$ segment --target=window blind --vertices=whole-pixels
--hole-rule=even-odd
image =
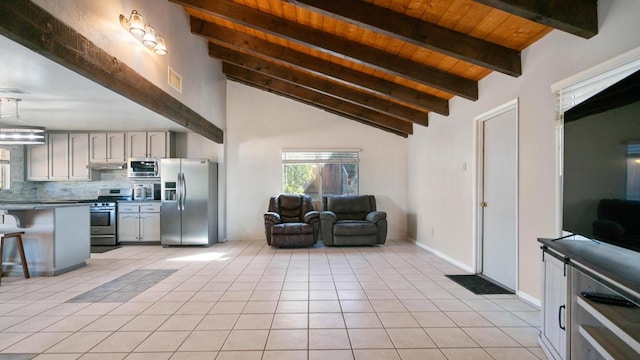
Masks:
[[[284,164],[301,163],[359,163],[359,151],[282,151],[282,161]]]

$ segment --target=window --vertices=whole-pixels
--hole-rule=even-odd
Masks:
[[[323,195],[358,195],[359,173],[358,169],[359,157],[359,151],[283,151],[282,155],[283,171],[283,181],[284,193],[293,194],[304,194],[309,195],[316,201],[320,201]]]
[[[632,141],[627,144],[627,197],[626,195],[627,200],[640,200],[640,141]]]
[[[6,148],[0,148],[0,190],[6,190],[10,189],[10,149]]]

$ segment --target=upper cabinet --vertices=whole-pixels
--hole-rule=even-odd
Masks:
[[[103,132],[99,133],[92,133],[89,135],[90,141],[90,162],[100,163],[101,162],[120,162],[124,163],[126,160],[125,146],[126,142],[126,133],[122,132],[108,132],[106,133]]]
[[[30,145],[26,146],[27,163],[26,167],[27,175],[26,173],[27,180],[34,181],[79,180],[90,180],[90,171],[86,168],[89,161],[89,133],[47,133],[47,143],[40,145]]]
[[[169,132],[157,131],[151,132],[127,132],[127,157],[134,158],[165,158],[170,157],[173,155],[171,150],[173,145],[171,133]]]

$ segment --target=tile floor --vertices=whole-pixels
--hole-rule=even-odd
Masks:
[[[477,296],[448,279],[443,274],[461,274],[461,270],[409,242],[391,241],[380,247],[285,249],[270,248],[262,241],[233,241],[206,248],[163,248],[159,246],[127,246],[102,254],[93,254],[88,266],[56,277],[4,278],[0,287],[0,359],[137,359],[295,360],[450,359],[512,359],[525,360],[546,358],[537,344],[540,321],[540,310],[510,295]],[[131,299],[108,303],[89,299],[85,302],[66,302],[129,273],[147,269],[171,269],[176,271]]]

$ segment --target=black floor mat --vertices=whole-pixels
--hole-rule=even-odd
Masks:
[[[501,286],[489,281],[482,277],[477,275],[444,275],[447,277],[477,295],[494,294],[514,294],[514,292]]]
[[[90,248],[90,252],[93,253],[103,253],[122,247],[121,245],[118,245],[114,246],[91,246]]]

